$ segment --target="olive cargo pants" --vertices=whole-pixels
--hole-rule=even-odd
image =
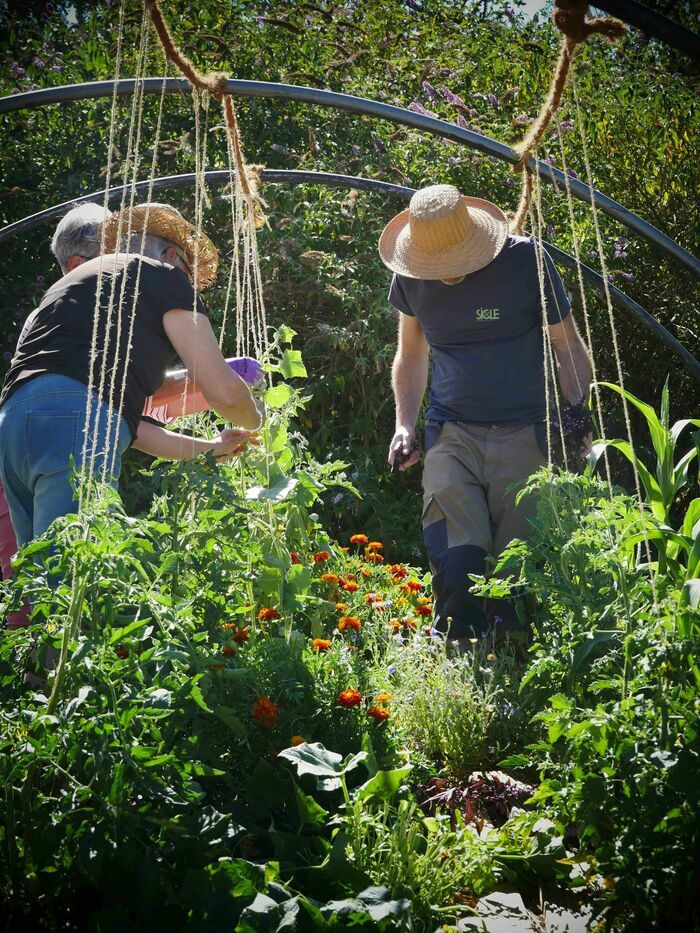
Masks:
[[[468,573],[485,573],[487,554],[497,557],[513,538],[527,538],[530,532],[529,520],[536,511],[536,501],[531,497],[516,507],[516,495],[529,476],[547,462],[545,424],[486,425],[457,422],[426,425],[423,483],[424,494],[422,524],[424,540],[432,572],[436,629],[446,632],[453,638],[486,635],[487,623],[483,599],[471,595]]]

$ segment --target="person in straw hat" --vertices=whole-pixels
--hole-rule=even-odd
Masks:
[[[0,473],[19,546],[44,532],[55,518],[76,510],[76,502],[71,481],[73,467],[91,466],[97,478],[115,465],[109,480],[116,485],[124,450],[130,445],[155,456],[178,460],[209,451],[224,459],[239,453],[261,425],[261,415],[247,385],[226,363],[198,292],[215,282],[218,254],[212,242],[169,205],[149,202],[105,217],[98,205],[81,205],[64,219],[77,228],[82,224],[80,256],[64,238],[74,261],[61,261],[63,277],[50,287],[27,322],[0,394]],[[187,437],[141,420],[145,399],[156,390],[178,355],[216,412],[240,428],[223,430],[215,441]]]
[[[501,601],[487,606],[469,591],[469,573],[484,574],[488,556],[497,557],[511,538],[527,538],[534,504],[531,500],[515,505],[516,488],[548,460],[547,397],[544,370],[544,330],[546,326],[557,363],[560,388],[568,402],[575,405],[587,397],[591,374],[589,354],[575,326],[566,292],[550,257],[545,253],[541,290],[535,243],[529,238],[510,235],[507,217],[494,203],[462,195],[453,185],[433,185],[415,192],[407,209],[390,221],[379,239],[380,258],[393,273],[388,301],[399,313],[398,344],[391,374],[396,410],[395,431],[389,447],[389,463],[405,471],[421,459],[416,442],[416,424],[431,373],[428,406],[425,414],[422,525],[425,545],[433,575],[435,624],[458,650],[466,647],[471,638],[487,635],[489,622],[497,624],[496,637],[514,625],[513,607]]]

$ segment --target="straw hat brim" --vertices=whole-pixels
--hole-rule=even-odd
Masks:
[[[411,240],[408,209],[393,218],[383,230],[379,243],[380,258],[390,270],[406,277],[429,280],[439,280],[470,274],[486,266],[499,254],[505,244],[509,231],[509,222],[505,214],[497,205],[483,199],[462,196],[473,222],[469,234],[454,247],[436,252],[419,251]]]
[[[146,225],[148,233],[161,237],[177,245],[185,252],[194,274],[196,265],[196,285],[199,290],[203,290],[214,284],[218,263],[218,252],[213,243],[203,231],[197,232],[195,226],[176,213],[162,206],[137,205],[131,209],[131,233],[140,233]],[[126,237],[129,224],[129,207],[113,214],[104,222],[104,252],[115,252],[117,248],[117,236]],[[119,232],[120,216],[122,218]]]

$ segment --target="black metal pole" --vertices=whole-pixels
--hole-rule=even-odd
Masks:
[[[682,26],[678,23],[640,3],[635,0],[595,0],[591,5],[602,10],[624,21],[630,25],[691,57],[696,60],[700,60],[700,35]]]
[[[371,192],[385,193],[408,200],[416,189],[373,179],[339,174],[297,170],[280,170],[264,169],[263,181],[267,183],[308,184],[354,188]],[[637,320],[676,356],[690,375],[700,384],[700,363],[673,335],[639,304],[615,286],[609,284],[610,295],[614,303],[628,315]],[[65,213],[67,209],[78,203],[93,200],[101,202],[105,195],[103,189],[51,207],[0,229],[0,243]],[[157,190],[168,187],[181,187],[194,184],[196,176],[191,173],[140,181],[135,186],[137,191]],[[544,243],[546,248],[554,260],[569,269],[576,270],[576,258],[548,243]],[[604,282],[602,276],[586,265],[581,264],[583,278],[600,294],[604,294]],[[211,184],[224,184],[230,181],[231,176],[229,170],[212,170],[205,173],[206,181]],[[117,186],[108,190],[109,200],[116,200],[124,191],[124,186]]]
[[[519,160],[518,154],[510,147],[498,141],[448,122],[385,103],[322,89],[265,82],[230,79],[227,83],[227,91],[233,95],[287,99],[374,117],[407,126],[446,138],[512,164]],[[594,201],[598,209],[640,235],[700,277],[700,260],[669,237],[617,202],[575,178],[568,178],[572,195],[589,204]],[[115,81],[103,81],[44,89],[0,98],[0,114],[48,104],[111,96],[114,91]],[[144,94],[160,94],[164,85],[167,92],[190,93],[191,85],[183,78],[144,78]],[[563,173],[546,163],[531,158],[527,165],[546,181],[564,188],[565,181]],[[136,79],[122,79],[117,84],[117,94],[124,97],[132,94],[136,85]]]

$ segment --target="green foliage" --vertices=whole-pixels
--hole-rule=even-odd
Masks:
[[[244,0],[225,5],[203,4],[195,11],[181,0],[172,0],[167,11],[177,41],[201,69],[225,70],[235,77],[319,86],[401,105],[420,107],[511,144],[519,140],[539,108],[556,56],[557,36],[543,15],[529,20],[500,0],[453,3],[360,0],[343,8],[281,0],[273,5]],[[352,461],[365,499],[324,502],[324,517],[342,536],[359,526],[393,546],[403,560],[418,558],[420,529],[412,503],[419,492],[418,476],[390,480],[385,461],[393,424],[389,374],[396,325],[387,307],[388,276],[375,249],[384,222],[404,203],[352,190],[266,185],[271,227],[260,233],[262,271],[269,321],[289,324],[300,333],[313,397],[302,423],[316,457]],[[584,113],[580,122],[570,94],[557,118],[568,167],[584,178],[581,131],[588,142],[596,186],[693,251],[698,162],[691,156],[698,118],[695,78],[683,57],[633,31],[617,50],[595,41],[580,48],[576,90]],[[272,167],[356,174],[414,185],[449,180],[510,210],[518,204],[517,184],[506,165],[473,151],[398,126],[305,105],[246,97],[237,104],[247,159]],[[106,165],[111,101],[107,98],[8,114],[2,146],[4,224],[101,186]],[[52,16],[33,16],[31,3],[7,16],[0,32],[3,92],[114,77],[118,4],[74,4],[74,16],[60,3]],[[601,215],[606,263],[612,277],[689,345],[699,328],[697,294],[690,274],[660,260],[651,247]],[[6,276],[0,324],[3,352],[12,353],[21,324],[55,274],[48,248],[50,228],[40,227],[4,245]],[[626,387],[644,400],[659,392],[671,365],[634,321],[616,316]],[[193,106],[188,96],[167,95],[156,169],[161,176],[195,171]],[[617,380],[607,313],[597,298],[589,296],[590,326],[600,378]],[[547,238],[571,252],[572,240],[564,194],[545,184],[543,192]],[[203,224],[225,254],[230,222],[229,205],[212,188]],[[117,101],[113,183],[124,181],[131,100]],[[134,75],[141,5],[127,0],[121,75]],[[148,95],[144,104],[139,177],[150,171],[159,99]],[[211,103],[206,127],[208,168],[226,168],[228,161],[216,105]],[[583,260],[598,265],[590,209],[576,202],[575,213]],[[673,367],[674,405],[690,412],[697,396],[692,381]],[[226,269],[206,300],[215,324],[222,320]],[[605,403],[606,434],[624,438],[624,423],[615,404]],[[192,193],[173,189],[157,193],[193,216]],[[137,488],[128,463],[130,503],[144,509],[148,487]],[[558,138],[552,133],[541,154],[562,167]],[[162,75],[162,56],[152,41],[146,70]],[[578,285],[573,277],[567,281],[578,306]],[[233,350],[233,334],[228,332],[223,348]],[[636,441],[641,424],[633,418]]]
[[[487,644],[475,642],[473,652],[456,658],[447,658],[443,640],[437,637],[424,639],[417,638],[403,650],[395,652],[392,661],[395,671],[391,679],[397,723],[405,730],[409,748],[428,759],[429,767],[438,769],[456,781],[466,781],[472,772],[496,764],[510,752],[520,748],[526,739],[531,712],[517,699],[520,671],[509,648],[493,650]]]
[[[526,592],[534,641],[520,690],[524,698],[542,710],[534,717],[543,730],[520,765],[539,766],[542,780],[534,798],[557,822],[559,828],[576,827],[582,859],[589,858],[606,881],[607,891],[601,899],[610,923],[629,928],[653,927],[659,907],[690,924],[696,905],[692,881],[697,853],[698,790],[690,776],[699,764],[700,740],[697,693],[700,686],[700,613],[679,599],[682,582],[663,572],[650,577],[650,564],[639,558],[640,529],[648,521],[634,500],[618,492],[611,495],[603,482],[589,477],[551,476],[544,470],[530,481],[528,492],[541,497],[534,532],[527,545],[516,541],[503,556],[501,565]]]

